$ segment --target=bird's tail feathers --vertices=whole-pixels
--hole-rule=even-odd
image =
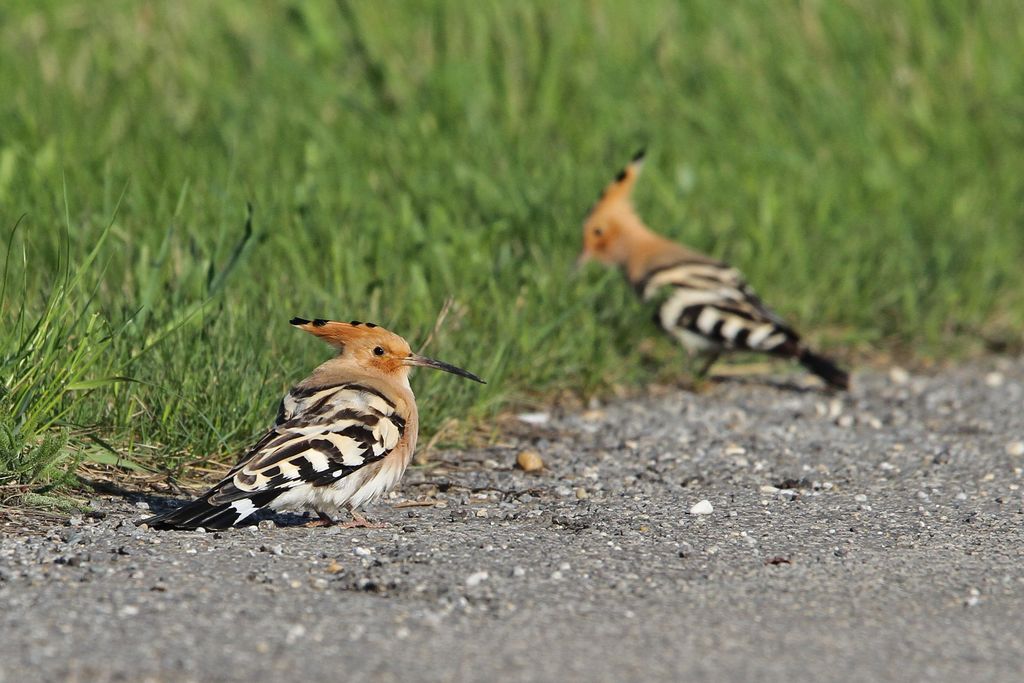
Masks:
[[[209,496],[204,496],[169,512],[142,520],[139,524],[144,524],[157,529],[195,529],[201,527],[208,529],[224,529],[237,525],[269,502],[275,495],[264,501],[258,496],[215,504],[209,503]]]
[[[831,360],[803,347],[798,356],[798,361],[811,372],[822,378],[826,383],[832,387],[844,390],[849,389],[849,374],[840,368]]]

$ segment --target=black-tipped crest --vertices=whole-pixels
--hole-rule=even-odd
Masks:
[[[641,147],[634,155],[632,159],[632,163],[636,163],[644,160],[646,153],[646,149]]]
[[[316,327],[321,327],[327,324],[329,321],[325,319],[313,319],[312,324]]]
[[[306,324],[308,324],[312,321],[302,318],[298,317],[294,317],[288,322],[294,326],[300,326]]]

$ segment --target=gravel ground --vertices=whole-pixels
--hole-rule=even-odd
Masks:
[[[391,527],[380,530],[306,529],[295,516],[227,532],[159,532],[134,527],[133,521],[169,504],[162,498],[96,498],[89,514],[45,522],[15,514],[0,523],[0,683],[38,681],[501,680],[920,681],[924,680],[1021,681],[1024,674],[1024,416],[1024,361],[993,360],[924,377],[899,371],[861,373],[851,395],[835,397],[763,380],[723,381],[702,395],[666,389],[573,414],[532,415],[500,447],[440,454],[434,465],[410,471],[397,496],[366,511]],[[547,467],[529,475],[513,466],[523,448],[539,453]]]

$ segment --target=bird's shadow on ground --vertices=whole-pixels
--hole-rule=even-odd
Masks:
[[[798,384],[794,382],[766,377],[755,377],[720,375],[712,375],[707,378],[707,382],[714,385],[756,387],[763,387],[789,393],[830,395],[836,393],[827,387],[822,386]]]

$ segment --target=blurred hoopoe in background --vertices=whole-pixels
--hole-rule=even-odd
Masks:
[[[417,440],[418,411],[408,378],[411,366],[436,368],[483,383],[479,377],[455,366],[414,354],[404,338],[371,323],[294,319],[290,323],[320,338],[338,349],[338,355],[316,368],[311,375],[292,388],[282,400],[274,426],[245,453],[226,477],[203,495],[176,510],[143,521],[156,528],[225,528],[241,523],[258,510],[312,510],[321,518],[312,525],[332,525],[331,514],[347,508],[354,521],[345,526],[369,526],[356,509],[395,487],[413,456]]]
[[[725,263],[689,249],[651,231],[638,216],[631,202],[631,194],[642,167],[644,153],[640,152],[605,189],[585,220],[583,230],[583,249],[579,259],[580,264],[592,259],[622,268],[626,278],[644,300],[662,300],[655,319],[663,329],[675,338],[691,353],[706,356],[706,362],[698,374],[703,377],[722,352],[736,350],[761,352],[798,361],[834,388],[848,389],[849,376],[830,360],[813,352],[803,345],[798,334],[759,299],[738,270]]]

